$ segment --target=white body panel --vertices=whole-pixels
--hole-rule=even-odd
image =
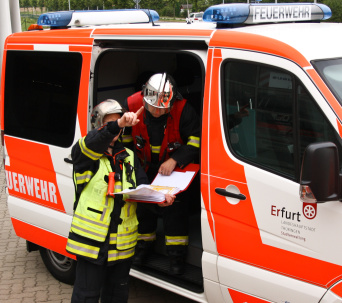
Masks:
[[[299,303],[308,303],[319,302],[320,298],[324,295],[326,289],[303,282],[278,274],[267,271],[262,269],[225,258],[219,256],[218,263],[218,272],[221,284],[227,288],[232,288],[242,292],[248,288],[248,293],[251,293],[261,298],[265,298],[270,301],[280,303],[284,302]],[[283,298],[280,300],[275,298]]]
[[[72,220],[72,216],[54,210],[40,205],[10,196],[8,198],[8,205],[10,216],[18,220],[40,228],[54,233],[64,237],[68,236]]]

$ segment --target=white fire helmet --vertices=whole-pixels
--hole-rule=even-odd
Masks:
[[[97,128],[103,125],[103,120],[106,115],[111,114],[117,113],[121,115],[124,113],[124,110],[118,101],[112,99],[108,99],[104,101],[95,106],[91,114],[91,124],[93,128]]]
[[[183,99],[179,92],[178,92],[176,84],[174,80],[171,76],[166,73],[159,73],[152,76],[147,82],[143,89],[143,98],[145,103],[145,107],[148,111],[151,105],[153,108],[163,109],[165,113],[169,112],[171,109],[173,104],[176,99],[182,100]]]

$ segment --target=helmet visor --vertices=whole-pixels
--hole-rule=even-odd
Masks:
[[[171,108],[164,108],[156,107],[152,105],[147,102],[146,101],[144,97],[144,105],[146,110],[150,112],[152,116],[157,117],[159,117],[170,112]]]
[[[155,107],[163,109],[170,108],[172,103],[173,97],[173,93],[172,86],[168,81],[165,85],[169,87],[165,87],[163,91],[159,92],[155,90],[147,88],[145,89],[144,94],[144,98],[145,102]]]

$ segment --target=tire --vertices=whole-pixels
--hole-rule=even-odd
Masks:
[[[59,281],[70,285],[74,284],[76,273],[76,261],[65,256],[52,251],[42,247],[39,248],[41,257],[45,265],[48,270],[52,275],[54,277]]]

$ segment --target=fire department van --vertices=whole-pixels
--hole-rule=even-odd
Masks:
[[[16,234],[26,240],[28,251],[39,249],[45,265],[56,278],[67,283],[73,283],[76,262],[65,249],[73,212],[74,189],[72,179],[71,147],[90,130],[89,116],[94,106],[109,97],[121,102],[139,89],[150,73],[167,72],[174,77],[182,94],[200,115],[202,122],[200,172],[191,192],[192,211],[189,217],[189,248],[185,275],[169,276],[161,227],[155,251],[142,268],[132,267],[131,275],[199,302],[222,302],[333,303],[342,302],[342,200],[340,171],[342,144],[342,24],[319,22],[332,16],[330,9],[322,4],[298,3],[291,4],[224,4],[207,8],[203,16],[204,22],[191,25],[158,22],[158,13],[150,10],[46,13],[39,18],[40,25],[47,26],[44,30],[36,30],[10,35],[5,42],[1,88],[1,122],[9,211]]]

